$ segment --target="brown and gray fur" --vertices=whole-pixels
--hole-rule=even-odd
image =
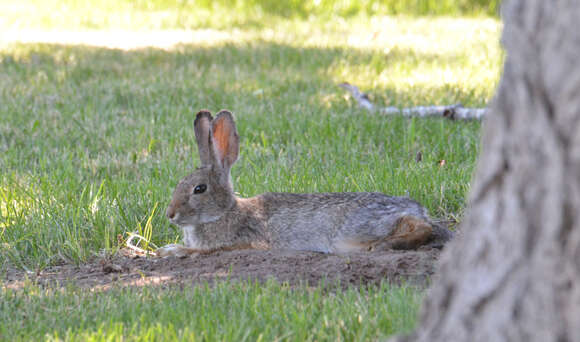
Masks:
[[[231,180],[230,169],[237,159],[239,151],[239,139],[231,112],[223,110],[213,119],[209,111],[201,111],[197,114],[194,125],[196,139],[202,165],[181,181],[174,191],[172,200],[167,210],[167,216],[172,223],[182,227],[184,234],[184,245],[169,244],[157,250],[159,256],[184,256],[196,253],[209,253],[213,251],[249,248],[302,250],[332,253],[362,250],[371,250],[377,246],[404,249],[410,249],[426,244],[438,245],[450,239],[452,235],[450,231],[433,223],[429,218],[425,208],[411,199],[402,197],[393,197],[380,193],[315,193],[309,194],[287,193],[266,193],[250,198],[235,197]]]

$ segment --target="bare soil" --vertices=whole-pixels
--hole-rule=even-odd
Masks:
[[[5,274],[4,286],[18,288],[27,279],[42,285],[51,286],[64,286],[71,283],[87,289],[107,289],[113,286],[139,286],[153,284],[161,285],[170,284],[196,284],[211,283],[222,280],[254,280],[262,282],[271,278],[293,286],[301,284],[316,285],[323,281],[327,284],[340,283],[342,287],[373,285],[381,282],[406,283],[423,287],[427,285],[435,272],[435,265],[441,250],[433,248],[424,248],[414,251],[403,251],[389,250],[351,253],[339,255],[308,252],[247,250],[225,251],[185,258],[159,258],[138,256],[127,251],[123,251],[112,257],[98,259],[86,264],[53,266],[35,274],[10,269]]]

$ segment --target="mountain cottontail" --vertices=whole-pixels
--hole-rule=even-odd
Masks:
[[[213,119],[209,111],[201,111],[197,114],[194,125],[201,165],[177,185],[166,213],[170,221],[184,229],[184,245],[171,244],[157,249],[158,256],[184,256],[196,253],[208,253],[218,250],[229,250],[249,248],[268,249],[286,249],[330,253],[372,249],[378,245],[399,249],[411,249],[431,242],[435,239],[445,242],[453,235],[450,231],[433,223],[429,218],[425,208],[409,198],[388,196],[381,193],[314,193],[310,194],[288,193],[266,193],[250,198],[235,197],[229,170],[237,160],[239,151],[239,139],[232,114],[224,109]]]

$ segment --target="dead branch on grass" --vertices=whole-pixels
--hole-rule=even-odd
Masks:
[[[415,116],[420,117],[439,116],[454,120],[481,120],[487,113],[487,108],[465,108],[460,104],[456,104],[444,106],[420,106],[405,108],[400,108],[392,106],[388,107],[378,107],[373,104],[366,93],[360,91],[358,87],[347,82],[339,83],[340,87],[350,92],[350,93],[357,102],[360,107],[370,111],[375,111],[383,114],[392,115],[400,114],[404,116]]]

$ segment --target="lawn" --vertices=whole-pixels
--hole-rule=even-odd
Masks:
[[[336,292],[327,292],[320,287],[316,288],[301,287],[292,289],[276,282],[258,283],[231,283],[223,282],[216,286],[141,288],[137,291],[127,288],[116,288],[104,293],[83,291],[71,286],[62,291],[44,290],[31,285],[17,291],[0,289],[0,338],[7,341],[47,339],[52,340],[105,341],[123,340],[132,341],[182,340],[233,341],[270,341],[277,340],[310,341],[331,340],[366,341],[408,331],[413,327],[417,309],[421,296],[413,289],[392,287],[385,285],[364,290],[349,289]]]
[[[399,107],[461,103],[465,106],[482,107],[489,103],[498,81],[502,57],[499,42],[500,23],[494,18],[384,16],[364,13],[342,17],[258,16],[258,24],[247,14],[220,19],[224,8],[204,9],[213,19],[204,16],[155,8],[132,12],[130,21],[121,20],[124,7],[109,16],[95,15],[92,21],[82,20],[91,9],[70,1],[61,21],[48,14],[50,4],[24,0],[19,7],[1,3],[0,29],[20,34],[0,40],[0,271],[13,267],[36,273],[49,265],[84,262],[117,251],[129,231],[148,235],[155,246],[179,241],[181,232],[163,216],[175,184],[197,164],[197,151],[194,144],[193,119],[198,109],[230,109],[235,115],[241,140],[241,158],[232,171],[236,192],[245,197],[268,191],[318,192],[335,191],[380,191],[393,195],[408,195],[425,205],[433,217],[461,220],[478,150],[481,123],[386,116],[362,110],[337,84],[345,80],[368,92],[375,104]],[[146,288],[135,291],[118,289],[103,293],[88,293],[70,286],[60,291],[46,290],[30,284],[19,290],[0,289],[0,327],[19,327],[0,331],[0,339],[116,339],[155,340],[173,336],[212,340],[301,339],[316,326],[312,340],[368,340],[407,330],[413,322],[396,323],[398,316],[415,317],[421,293],[410,289],[389,287],[331,292],[307,288],[289,290],[279,285],[225,284],[214,288]],[[270,318],[254,316],[263,311],[264,299],[281,305]],[[50,323],[74,308],[79,324]],[[91,30],[81,43],[62,31]],[[160,44],[177,35],[184,40],[171,46]],[[409,303],[389,312],[392,301]],[[41,9],[27,17],[28,9]]]

